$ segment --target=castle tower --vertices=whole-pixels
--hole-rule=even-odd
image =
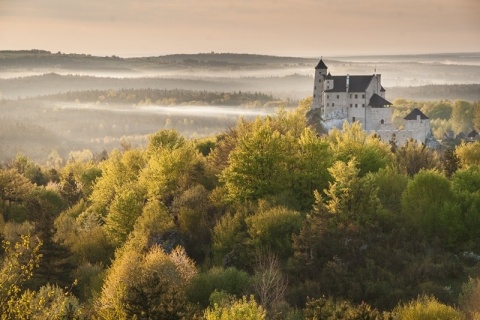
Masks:
[[[315,68],[314,86],[313,99],[313,103],[312,108],[314,109],[318,108],[322,108],[324,104],[323,101],[323,94],[325,83],[325,79],[327,75],[327,72],[328,68],[325,64],[321,58],[320,60],[316,67]]]

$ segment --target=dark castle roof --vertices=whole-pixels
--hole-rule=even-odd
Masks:
[[[348,92],[365,92],[368,86],[374,77],[374,75],[349,75],[349,88]],[[334,82],[333,85],[335,86],[331,89],[324,91],[327,92],[346,92],[346,82],[347,76],[331,76],[331,80],[332,78]]]
[[[321,58],[320,60],[316,67],[314,68],[317,69],[328,69],[328,68],[325,64]]]
[[[473,130],[467,135],[467,137],[471,138],[475,138],[480,135],[479,134],[477,131]]]
[[[429,119],[428,117],[417,108],[415,108],[403,119],[406,120],[417,120],[417,116],[420,116],[420,119],[425,120]]]
[[[370,99],[369,104],[369,106],[376,107],[376,108],[380,107],[384,107],[386,105],[391,105],[393,104],[386,100],[382,97],[375,93],[374,93]]]

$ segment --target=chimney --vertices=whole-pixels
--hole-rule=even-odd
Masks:
[[[346,79],[346,92],[349,92],[349,74],[347,74]]]

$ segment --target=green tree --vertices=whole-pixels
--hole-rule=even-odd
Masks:
[[[467,245],[466,250],[476,250],[479,237],[478,230],[480,227],[480,168],[475,166],[465,169],[459,169],[452,177],[452,188],[455,195],[457,204],[459,205],[461,214],[460,219],[466,232],[463,239],[462,244]]]
[[[185,190],[192,179],[193,172],[199,164],[199,160],[198,153],[193,144],[184,142],[174,142],[169,141],[164,148],[161,144],[155,146],[155,151],[150,157],[145,168],[141,172],[139,180],[142,185],[146,187],[148,199],[163,201],[166,205],[170,206],[177,192]]]
[[[17,171],[13,169],[6,170],[0,169],[0,210],[2,214],[3,220],[5,223],[11,219],[21,222],[26,218],[24,212],[21,216],[15,213],[19,213],[14,209],[17,207],[22,207],[24,202],[29,196],[35,186],[26,178]]]
[[[360,171],[355,160],[351,160],[347,163],[336,161],[332,167],[328,169],[333,179],[329,184],[329,188],[324,191],[327,198],[325,203],[325,207],[328,212],[333,215],[338,223],[357,223],[363,225],[376,218],[382,211],[382,207],[379,199],[377,195],[378,191],[377,187],[367,179],[359,176]],[[318,202],[316,205],[321,206]]]
[[[69,161],[61,170],[60,184],[62,196],[68,199],[72,197],[69,201],[72,205],[81,197],[88,198],[91,194],[97,178],[101,177],[102,171],[98,166],[91,161],[87,162],[75,161]]]
[[[118,191],[115,196],[114,199],[110,205],[105,221],[104,227],[108,238],[113,245],[118,247],[125,242],[129,234],[133,229],[135,222],[142,212],[144,200],[145,198],[143,190],[137,186],[133,185],[126,185],[124,189]]]
[[[458,100],[454,103],[452,111],[451,120],[453,128],[456,133],[463,132],[467,133],[473,126],[473,107],[468,101]]]
[[[71,294],[71,292],[65,291],[61,288],[55,285],[48,284],[41,287],[38,291],[34,292],[27,290],[22,294],[21,298],[17,301],[12,309],[15,311],[9,315],[16,319],[66,319],[77,320],[84,319],[83,311],[77,298]]]
[[[220,180],[224,182],[230,199],[236,201],[254,200],[279,194],[286,188],[285,184],[287,172],[286,160],[287,154],[286,146],[280,133],[272,128],[269,118],[264,121],[257,119],[253,125],[251,131],[240,137],[237,146],[229,155],[229,166],[221,172]]]
[[[196,272],[194,264],[186,255],[183,249],[177,248],[168,255],[157,246],[153,246],[144,254],[133,251],[128,251],[116,259],[108,273],[99,300],[98,311],[100,316],[105,319],[129,319],[133,318],[140,319],[189,319],[189,312],[185,297],[185,289],[189,282]]]
[[[179,135],[178,131],[172,130],[160,130],[153,134],[148,137],[149,143],[147,147],[146,152],[149,157],[158,152],[165,150],[174,150],[184,146],[186,142],[185,138]]]
[[[298,207],[303,210],[309,210],[314,202],[314,198],[313,194],[314,190],[322,190],[328,187],[328,182],[332,179],[327,169],[334,163],[334,156],[332,151],[329,147],[328,142],[324,139],[318,138],[314,132],[309,129],[305,129],[298,140],[296,153],[293,158],[294,164],[293,168],[294,180],[288,196],[292,199],[298,199],[299,204]]]
[[[299,232],[303,218],[299,212],[288,209],[284,207],[275,207],[267,210],[262,210],[245,220],[246,222],[252,245],[259,251],[267,251],[278,256],[281,260],[286,259],[293,254],[292,243],[292,235]]]
[[[90,199],[92,209],[104,217],[107,215],[110,204],[115,199],[115,195],[120,192],[125,186],[137,181],[141,170],[145,167],[145,163],[142,152],[138,150],[133,149],[127,151],[123,154],[117,151],[111,152],[109,159],[104,161],[100,164],[100,168],[102,171],[101,177],[97,178],[95,185],[89,199]]]
[[[461,219],[460,208],[455,205],[455,197],[451,187],[451,182],[443,175],[435,171],[420,171],[408,184],[402,195],[402,203],[403,213],[418,227],[429,236],[438,236],[447,243],[456,241],[455,237],[460,233],[463,226]]]
[[[453,107],[451,102],[447,100],[442,100],[440,101],[435,103],[431,105],[431,107],[427,110],[425,110],[425,112],[430,119],[437,119],[448,120],[451,118]],[[424,111],[423,109],[422,107],[422,111]]]
[[[459,166],[459,159],[456,154],[454,149],[450,148],[448,148],[443,152],[442,159],[442,164],[443,170],[446,176],[449,178],[458,170]]]
[[[2,241],[3,251],[2,258],[0,261],[0,313],[2,319],[14,319],[16,314],[20,313],[22,310],[14,307],[21,298],[23,284],[32,277],[33,272],[40,260],[41,256],[39,252],[41,245],[40,240],[34,240],[28,235],[23,235],[19,241],[13,244],[8,241]]]
[[[60,193],[67,203],[71,206],[78,202],[83,196],[82,190],[81,189],[78,183],[75,179],[74,175],[71,171],[68,176],[62,181],[60,188]]]
[[[480,102],[476,102],[473,106],[473,127],[478,131],[476,132],[480,131]]]
[[[144,207],[141,215],[136,221],[133,229],[124,245],[116,250],[115,255],[115,260],[119,259],[123,254],[130,251],[143,252],[147,251],[153,245],[158,245],[166,252],[170,252],[175,249],[178,245],[183,245],[182,242],[175,241],[176,229],[172,217],[165,206],[161,203],[157,201],[148,201]]]
[[[232,215],[228,213],[223,216],[214,227],[212,234],[212,249],[215,262],[226,267],[235,266],[241,269],[247,267],[251,259],[247,244],[248,237],[247,228],[244,218],[244,214],[237,212],[236,214]]]
[[[247,293],[250,288],[251,282],[251,277],[247,272],[239,270],[233,267],[226,268],[214,267],[206,272],[195,275],[192,279],[187,290],[187,297],[190,302],[195,303],[200,303],[201,308],[206,308],[209,303],[209,298],[213,292],[217,290],[236,297],[236,298],[240,298],[243,294]]]
[[[209,198],[209,192],[201,185],[195,185],[184,192],[172,202],[172,210],[178,225],[179,230],[185,240],[187,253],[199,263],[203,262],[205,258],[209,256],[211,245],[211,230],[216,222],[213,215],[213,207]]]
[[[54,238],[54,241],[65,246],[72,252],[74,261],[78,264],[87,263],[108,265],[113,255],[114,249],[107,237],[105,230],[103,227],[104,223],[101,217],[91,210],[87,209],[87,204],[82,200],[74,206],[62,212],[55,220],[54,225],[56,230]]]
[[[33,286],[37,288],[48,283],[56,284],[62,287],[70,286],[72,280],[70,274],[73,269],[72,263],[70,259],[71,253],[66,247],[54,241],[54,236],[56,232],[54,222],[62,210],[66,208],[66,204],[58,193],[52,190],[45,189],[44,187],[37,187],[30,195],[25,204],[28,214],[29,220],[34,223],[34,233],[39,237],[43,244],[40,250],[42,257],[39,267],[31,281]]]
[[[48,183],[48,179],[46,175],[39,166],[32,161],[28,157],[21,155],[17,155],[13,162],[11,166],[21,174],[25,176],[29,181],[39,186],[41,185],[45,185]]]
[[[403,146],[397,150],[396,155],[395,153],[397,165],[400,171],[405,171],[410,177],[416,174],[422,169],[435,169],[440,168],[440,163],[437,155],[435,151],[426,147],[425,143],[419,143],[414,140],[410,139]]]
[[[466,168],[470,166],[480,166],[480,141],[475,141],[477,142],[466,144],[464,141],[460,146],[456,146],[455,153],[459,160],[461,168]]]
[[[401,195],[407,186],[408,178],[407,176],[401,173],[395,168],[391,167],[387,167],[386,169],[381,169],[377,172],[368,174],[367,176],[371,183],[376,186],[378,191],[377,194],[382,206],[392,214],[399,215],[402,209],[401,202]]]
[[[363,176],[369,172],[375,172],[393,162],[393,158],[388,145],[384,143],[377,137],[373,135],[367,136],[366,132],[362,129],[360,122],[350,124],[344,121],[343,130],[333,129],[328,136],[328,140],[331,149],[337,160],[345,162],[355,159],[361,176]]]

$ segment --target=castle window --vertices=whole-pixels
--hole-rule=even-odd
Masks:
[[[327,99],[329,99],[329,95],[327,95]]]
[[[354,117],[352,117],[352,122],[355,122],[356,120],[356,118]]]
[[[339,99],[339,95],[337,95],[337,99]]]
[[[350,108],[352,108],[353,104],[350,104]]]
[[[332,103],[332,107],[334,107],[334,103]]]
[[[350,98],[352,98],[352,94],[350,94]]]
[[[327,106],[329,106],[329,103],[327,103]]]
[[[362,104],[362,108],[366,107],[365,106],[365,104]]]
[[[384,119],[381,119],[380,123],[383,124],[384,124]]]
[[[356,95],[355,93],[355,99],[359,98],[358,97],[357,93]]]
[[[321,79],[319,79],[319,83],[321,83]]]
[[[314,99],[316,97],[315,93],[314,95]]]
[[[364,99],[365,98],[365,94],[362,94],[362,98]]]
[[[358,104],[355,104],[355,108],[359,107],[358,106]]]
[[[316,85],[314,88],[315,89],[317,89]]]

